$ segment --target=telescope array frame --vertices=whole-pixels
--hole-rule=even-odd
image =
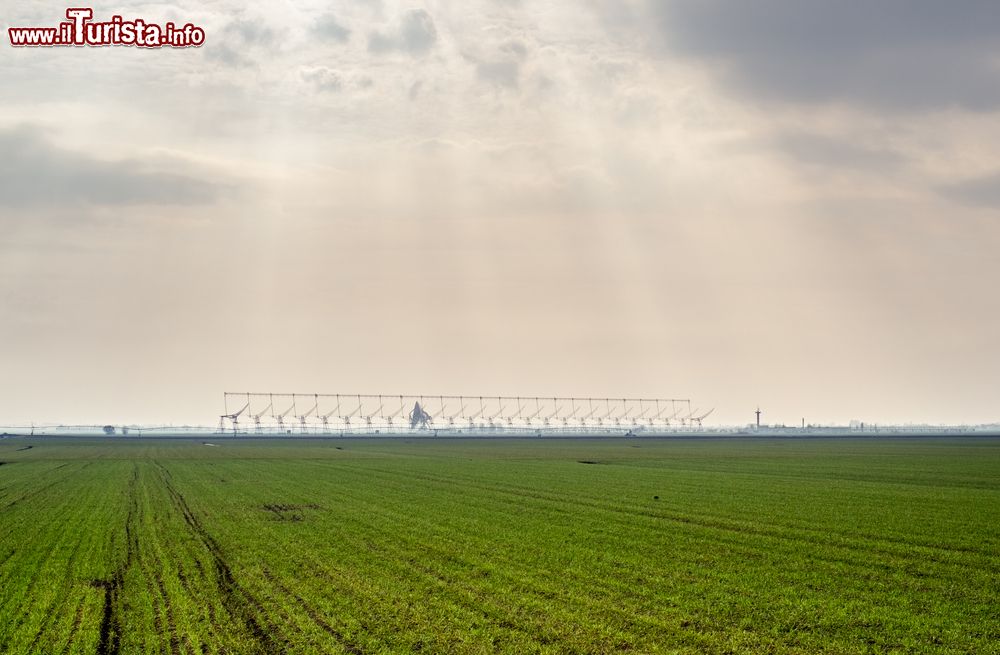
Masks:
[[[444,395],[283,393],[262,392],[224,392],[224,414],[220,416],[219,432],[238,434],[366,435],[438,432],[484,434],[555,433],[608,434],[666,431],[696,427],[711,413],[692,408],[691,399],[512,396],[466,396]],[[295,417],[296,424],[285,423],[288,416]]]

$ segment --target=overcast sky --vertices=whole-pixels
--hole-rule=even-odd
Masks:
[[[6,27],[58,24],[66,3],[0,1],[0,424],[38,421],[214,423],[225,391],[689,397],[721,423],[747,423],[759,403],[768,422],[1000,421],[1000,2],[990,1],[634,0],[359,2],[267,2],[95,3],[94,14],[204,26],[207,44],[198,49],[11,48]]]

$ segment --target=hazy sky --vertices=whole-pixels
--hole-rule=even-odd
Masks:
[[[94,3],[94,14],[202,25],[208,40],[202,49],[11,48],[6,27],[58,24],[66,3],[0,1],[0,421],[215,422],[225,390],[689,397],[723,423],[747,423],[759,402],[766,421],[997,421],[1000,410],[1000,2],[984,1],[652,0],[267,2]]]

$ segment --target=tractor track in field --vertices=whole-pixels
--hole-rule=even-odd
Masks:
[[[163,626],[163,620],[159,612],[154,612],[153,619],[157,634],[169,634],[169,651],[172,655],[183,652],[176,628],[173,609],[170,603],[162,578],[157,570],[152,570],[140,555],[138,530],[139,512],[139,498],[138,494],[139,470],[135,466],[127,488],[128,508],[125,524],[125,558],[109,579],[92,581],[91,585],[104,591],[104,598],[97,650],[97,655],[110,655],[120,653],[123,630],[121,614],[124,582],[128,571],[135,566],[141,569],[143,579],[155,584],[156,588],[149,587],[154,596],[159,592],[158,598],[163,604],[168,626]]]
[[[95,581],[94,585],[104,590],[104,599],[97,651],[98,655],[119,654],[122,631],[120,612],[120,603],[121,591],[126,573],[136,559],[138,552],[138,536],[135,530],[135,524],[138,507],[137,495],[138,467],[134,466],[132,475],[127,486],[128,507],[125,524],[125,559],[107,580]]]
[[[269,569],[263,568],[263,576],[281,593],[294,599],[310,618],[312,622],[336,640],[344,650],[352,655],[365,655],[366,651],[359,645],[330,624],[301,596],[280,582]]]
[[[71,598],[73,587],[76,584],[73,576],[73,566],[77,559],[77,555],[80,551],[82,542],[78,540],[74,545],[72,552],[67,561],[66,573],[62,585],[62,594],[63,600],[59,607],[60,612],[52,611],[42,624],[29,647],[29,652],[40,652],[38,646],[43,638],[48,632],[54,621],[56,620],[67,600]],[[79,622],[82,617],[82,600],[76,611],[73,633],[78,629]]]
[[[182,587],[187,595],[192,598],[196,597],[197,592],[183,566],[184,565],[178,564],[177,573],[178,579]],[[214,603],[208,601],[205,605],[212,631],[217,631],[220,624],[216,608]],[[195,556],[194,562],[199,578],[204,579],[205,572],[199,560]],[[203,643],[201,648],[202,652],[209,652],[208,646]]]
[[[55,480],[39,488],[26,492],[19,497],[6,504],[5,509],[9,509],[20,503],[40,494],[56,485],[66,481],[69,478],[63,477]],[[48,472],[59,470],[68,464],[63,464],[49,470]],[[90,466],[91,462],[87,462],[78,470],[82,470]]]
[[[44,564],[58,548],[67,535],[63,534],[60,538],[48,540],[47,545],[44,549],[44,554],[41,549],[35,551],[39,556],[25,591],[25,597],[32,598],[36,587],[39,583],[40,571]],[[8,508],[25,499],[30,498],[65,480],[59,479],[38,489],[33,490],[24,494],[18,499],[9,504]],[[14,629],[20,628],[25,622],[29,615],[26,609],[12,624]],[[3,565],[17,553],[16,549],[8,553],[3,560]],[[36,642],[39,637],[36,635]]]
[[[125,524],[125,559],[115,570],[109,579],[92,581],[92,585],[103,590],[104,594],[102,617],[100,625],[97,655],[117,655],[121,649],[122,624],[121,619],[121,593],[126,574],[138,557],[138,536],[135,525],[138,511],[137,488],[139,472],[136,464],[127,487],[128,507]]]
[[[419,472],[401,472],[377,468],[370,468],[390,477],[406,479],[410,478],[445,485],[465,487],[520,498],[524,498],[547,504],[567,505],[606,512],[625,517],[640,517],[651,520],[667,521],[735,534],[748,535],[770,538],[788,543],[808,542],[816,545],[851,550],[863,548],[870,552],[889,557],[895,557],[917,548],[930,550],[943,554],[968,554],[979,558],[990,557],[981,551],[969,548],[948,547],[883,536],[876,537],[856,536],[850,541],[842,543],[830,542],[830,531],[802,526],[788,526],[766,525],[703,514],[676,512],[664,507],[653,509],[634,504],[630,505],[610,505],[593,498],[572,498],[546,492],[540,493],[528,491],[520,486],[505,484],[486,484],[469,479],[453,478]],[[959,560],[950,562],[953,566],[978,569],[978,566]],[[845,532],[836,536],[848,536]]]
[[[170,472],[159,463],[155,462],[161,473],[161,479],[167,490],[175,507],[180,511],[190,530],[202,543],[212,557],[215,570],[218,592],[224,606],[231,619],[240,621],[264,653],[285,653],[286,642],[274,638],[280,632],[274,624],[262,625],[266,612],[265,607],[236,581],[217,541],[207,532],[182,495],[173,485]]]
[[[13,500],[7,504],[5,509],[9,509],[43,492],[64,481],[63,479],[58,479],[37,489],[28,492]]]
[[[86,603],[86,598],[82,597],[77,606],[72,627],[66,644],[60,653],[60,655],[64,655],[70,651],[82,624],[84,610]]]
[[[150,565],[144,563],[140,565],[145,581],[155,583],[155,590],[151,589],[162,601],[167,623],[166,634],[169,634],[170,653],[174,655],[182,652],[181,644],[177,629],[174,610],[161,573],[160,567],[161,563],[157,557]],[[154,612],[154,624],[159,635],[164,635],[163,619],[159,612]]]

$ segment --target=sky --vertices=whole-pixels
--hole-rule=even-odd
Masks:
[[[766,423],[1000,422],[1000,2],[892,0],[862,3],[809,0],[539,0],[93,3],[94,17],[198,24],[207,36],[202,48],[12,48],[7,27],[57,25],[66,4],[1,1],[0,10],[0,422],[216,423],[225,391],[691,398],[696,407],[716,409],[706,424],[746,424],[759,404]]]

